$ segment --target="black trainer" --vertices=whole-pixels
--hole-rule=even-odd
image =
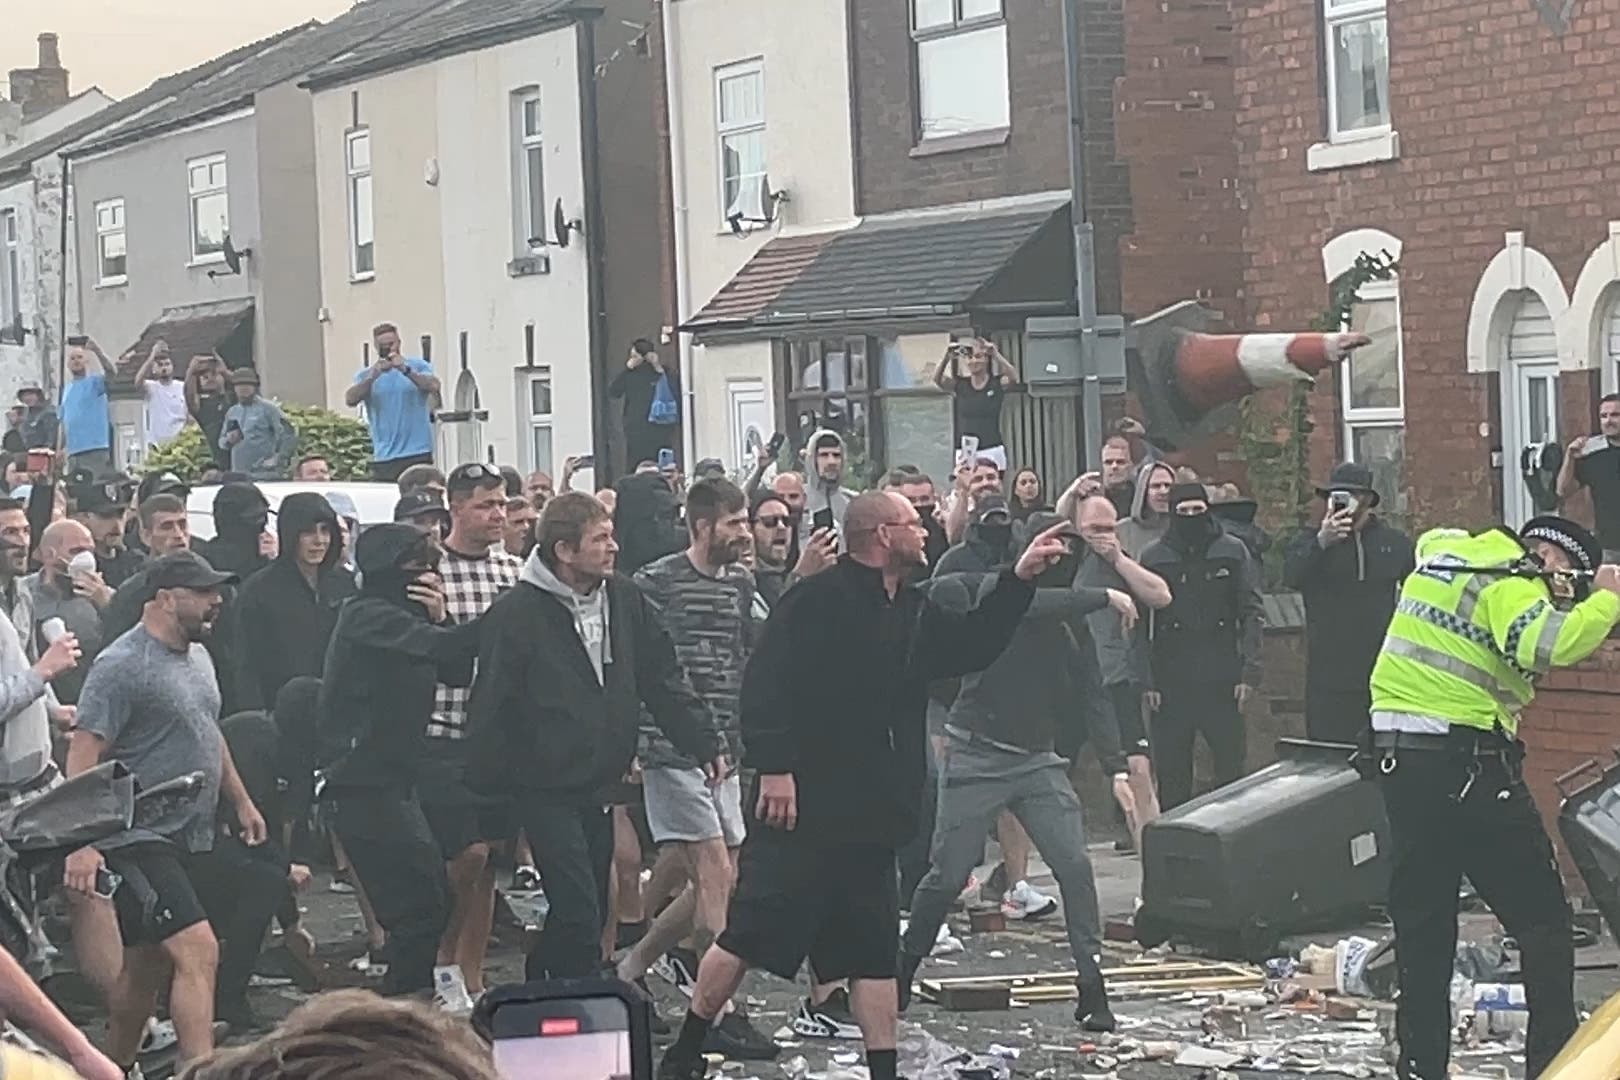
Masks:
[[[771,1061],[779,1055],[781,1047],[753,1026],[746,1014],[740,1007],[723,1016],[710,1030],[703,1047],[704,1053],[717,1053],[730,1060],[745,1061]]]
[[[1111,1033],[1117,1029],[1117,1020],[1112,1012],[1108,1001],[1105,982],[1099,970],[1082,974],[1077,980],[1079,998],[1074,1015],[1084,1031],[1095,1033]]]

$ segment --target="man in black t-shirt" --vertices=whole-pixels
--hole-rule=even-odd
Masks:
[[[1599,435],[1577,437],[1569,446],[1557,479],[1557,493],[1560,499],[1567,499],[1583,486],[1589,489],[1594,507],[1595,529],[1603,549],[1606,563],[1620,557],[1620,394],[1608,394],[1601,399],[1599,405]]]

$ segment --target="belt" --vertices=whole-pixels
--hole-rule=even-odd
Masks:
[[[1373,731],[1371,744],[1378,749],[1441,752],[1471,751],[1474,756],[1509,756],[1514,747],[1491,732],[1470,732],[1460,735],[1455,732],[1445,735],[1390,731]]]

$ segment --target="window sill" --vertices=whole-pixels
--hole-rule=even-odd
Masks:
[[[516,278],[548,274],[550,269],[549,255],[543,252],[513,258],[507,265],[507,272],[509,277]]]
[[[212,254],[194,258],[186,264],[188,268],[194,268],[207,267],[225,264],[225,256],[221,253],[219,254]]]
[[[1306,157],[1307,171],[1318,172],[1397,160],[1400,155],[1398,131],[1389,130],[1335,142],[1321,142],[1308,147]]]
[[[929,138],[925,137],[908,152],[913,159],[1005,145],[1010,140],[1010,127],[1000,127],[980,131],[968,132],[955,135]]]
[[[376,275],[374,271],[367,271],[369,272],[355,273],[351,274],[349,278],[351,284],[356,284],[370,282],[375,280]]]
[[[98,281],[94,286],[95,289],[107,289],[123,287],[128,284],[128,275],[103,279]]]

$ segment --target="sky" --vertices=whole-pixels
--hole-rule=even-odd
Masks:
[[[0,0],[5,10],[0,41],[0,75],[14,68],[36,66],[38,33],[54,30],[59,36],[62,63],[69,71],[74,94],[96,85],[117,98],[129,95],[161,76],[181,70],[310,18],[327,19],[348,9],[351,0]]]

